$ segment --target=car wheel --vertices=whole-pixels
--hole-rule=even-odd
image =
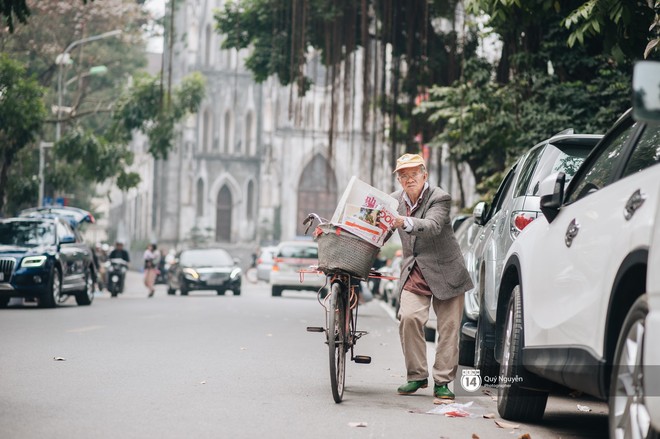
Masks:
[[[233,289],[233,294],[236,296],[240,296],[241,294],[241,289],[239,288],[234,290]]]
[[[611,438],[626,437],[649,438],[657,438],[658,434],[650,424],[650,417],[648,409],[645,404],[645,399],[643,383],[643,366],[642,358],[645,339],[645,319],[648,312],[647,295],[642,295],[636,301],[628,313],[619,334],[615,352],[610,383],[609,412],[609,430]]]
[[[272,290],[272,297],[280,297],[282,294],[282,288],[277,286],[273,286],[271,292]]]
[[[50,284],[47,293],[40,299],[39,304],[41,307],[48,308],[53,308],[62,302],[61,281],[61,276],[59,270],[56,268],[54,268],[51,274],[50,280]]]
[[[482,298],[480,301],[479,316],[477,322],[477,327],[474,342],[474,367],[480,371],[480,377],[491,377],[490,382],[495,382],[499,372],[499,365],[496,360],[494,352],[495,338],[495,332],[493,326],[488,324],[484,309],[485,309],[485,304]]]
[[[463,366],[474,367],[475,341],[472,337],[467,335],[463,334],[462,329],[465,324],[471,321],[465,314],[465,312],[463,312],[461,324],[459,331],[459,358],[458,363]]]
[[[9,302],[11,299],[11,297],[7,296],[8,297],[0,296],[0,309],[5,308],[8,306]]]
[[[505,419],[521,421],[532,421],[540,419],[543,415],[547,401],[548,393],[524,388],[521,386],[531,377],[522,365],[522,348],[524,341],[524,336],[521,293],[520,286],[516,286],[513,290],[506,314],[503,355],[499,375],[505,382],[498,385],[498,413]]]
[[[223,289],[218,289],[217,291],[216,289],[217,295],[225,295],[225,290]]]
[[[82,291],[77,293],[75,296],[76,303],[80,306],[86,306],[90,305],[93,301],[94,297],[94,281],[91,274],[88,270],[85,277],[85,289]]]

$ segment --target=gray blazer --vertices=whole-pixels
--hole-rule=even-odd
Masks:
[[[438,187],[429,187],[420,201],[420,205],[411,217],[413,228],[410,232],[406,232],[402,229],[397,229],[401,238],[403,255],[401,276],[399,282],[399,294],[402,290],[415,261],[418,265],[435,298],[444,300],[457,296],[472,288],[473,284],[464,263],[464,259],[450,223],[450,210],[451,196]],[[401,189],[391,195],[399,201],[398,211],[400,215],[406,216],[406,203]]]

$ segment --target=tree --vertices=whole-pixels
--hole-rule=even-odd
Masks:
[[[12,60],[6,54],[0,54],[0,153],[2,160],[0,167],[0,217],[4,211],[9,170],[20,151],[34,141],[43,123],[45,116],[45,108],[42,100],[43,90],[34,78],[27,76],[25,70],[21,64]]]

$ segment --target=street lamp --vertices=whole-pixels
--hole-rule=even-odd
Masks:
[[[58,98],[55,142],[59,141],[61,134],[61,126],[60,122],[62,102],[62,97],[63,65],[70,63],[70,59],[69,52],[75,47],[85,43],[118,35],[122,33],[122,30],[115,30],[77,40],[73,42],[60,54],[56,58],[56,63],[58,66],[58,75],[57,94]]]
[[[45,164],[44,153],[44,149],[47,148],[53,147],[54,143],[52,142],[40,142],[39,149],[39,169],[38,173],[39,177],[39,194],[38,205],[43,207],[44,201],[44,170]]]

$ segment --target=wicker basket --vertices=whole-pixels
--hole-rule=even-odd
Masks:
[[[319,224],[320,233],[314,238],[318,242],[319,268],[325,272],[330,272],[339,270],[348,272],[352,275],[360,278],[366,280],[373,265],[379,251],[378,247],[347,231],[336,227],[330,224]]]

